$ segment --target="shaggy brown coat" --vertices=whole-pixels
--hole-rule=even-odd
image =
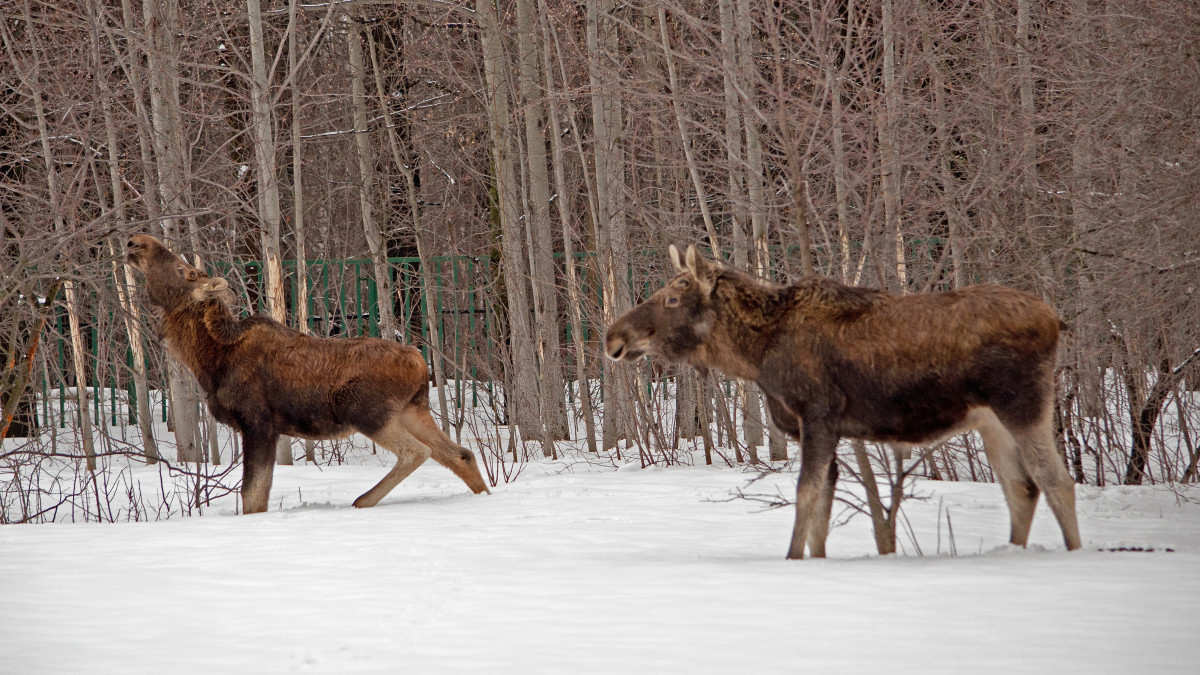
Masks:
[[[647,300],[617,319],[607,330],[606,353],[611,359],[633,361],[649,354],[756,382],[765,394],[774,423],[801,442],[801,470],[797,486],[796,517],[788,558],[802,558],[806,543],[812,556],[824,557],[836,474],[835,448],[843,436],[896,444],[926,445],[975,428],[981,433],[989,460],[1004,492],[1011,516],[1011,542],[1025,546],[1039,493],[1044,491],[1069,549],[1080,547],[1072,482],[1058,455],[1053,438],[1054,364],[1061,321],[1049,306],[1031,295],[997,285],[981,285],[940,293],[893,296],[877,290],[847,286],[827,278],[811,277],[787,286],[770,285],[736,271],[709,264],[690,246],[683,262],[673,245],[670,252],[679,274]]]
[[[377,338],[333,339],[306,336],[262,315],[239,320],[229,309],[233,296],[225,279],[211,277],[182,260],[152,236],[136,235],[127,242],[127,260],[144,275],[149,298],[161,316],[161,333],[170,353],[192,371],[205,393],[214,418],[242,433],[244,455],[242,492],[244,513],[266,511],[273,472],[276,442],[280,435],[317,439],[337,438],[359,431],[398,456],[396,465],[379,483],[354,501],[356,507],[373,506],[429,457],[456,473],[474,493],[489,491],[472,452],[456,444],[438,428],[429,411],[428,368],[418,349]]]

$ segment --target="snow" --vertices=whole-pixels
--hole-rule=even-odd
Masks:
[[[0,527],[0,673],[427,672],[613,673],[769,673],[827,669],[842,672],[1192,672],[1200,620],[1200,493],[1164,487],[1078,487],[1083,550],[1067,553],[1048,509],[1041,503],[1028,549],[1009,548],[1007,513],[998,485],[917,481],[903,510],[912,529],[900,535],[904,553],[876,556],[868,519],[858,516],[832,530],[827,560],[785,561],[792,515],[789,509],[764,510],[733,492],[789,493],[795,473],[784,471],[747,486],[752,474],[741,469],[699,466],[614,470],[576,455],[566,461],[531,460],[517,480],[477,497],[444,468],[428,462],[373,509],[355,510],[350,502],[385,474],[381,465],[278,466],[269,513],[236,516],[234,496],[223,497],[201,517],[110,524],[68,523]],[[155,468],[132,469],[135,479],[157,483]]]

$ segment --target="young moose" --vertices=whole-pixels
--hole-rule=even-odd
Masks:
[[[801,468],[797,488],[795,523],[787,558],[803,558],[805,543],[813,557],[824,557],[837,470],[835,448],[843,436],[896,444],[926,445],[972,429],[978,430],[1009,507],[1012,543],[1025,546],[1039,493],[1044,492],[1070,550],[1080,547],[1073,484],[1058,456],[1053,438],[1054,365],[1060,322],[1053,310],[1034,296],[996,285],[979,285],[950,292],[897,296],[814,277],[786,286],[769,285],[741,273],[708,263],[689,246],[684,262],[673,245],[669,251],[679,274],[664,287],[615,321],[606,332],[606,352],[610,359],[634,362],[646,354],[689,363],[704,373],[712,367],[730,376],[755,381],[765,393],[773,422],[801,442]]]
[[[172,356],[189,367],[204,390],[213,417],[242,433],[244,456],[242,493],[244,513],[266,512],[273,473],[276,441],[282,434],[313,439],[337,438],[359,431],[396,455],[398,463],[379,483],[354,501],[356,507],[372,507],[430,456],[462,479],[475,494],[489,490],[471,451],[456,444],[438,428],[429,411],[427,366],[418,349],[377,338],[331,339],[306,336],[264,316],[238,320],[227,307],[233,296],[225,279],[211,277],[183,261],[152,236],[136,235],[126,244],[129,263],[144,274],[150,300],[160,313],[162,336]]]

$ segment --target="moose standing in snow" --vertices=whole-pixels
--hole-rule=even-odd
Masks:
[[[335,339],[307,336],[264,316],[236,319],[229,307],[233,297],[226,280],[212,277],[185,262],[150,235],[134,235],[127,243],[127,261],[144,275],[149,298],[161,318],[160,333],[172,356],[190,368],[207,396],[208,406],[216,419],[242,433],[244,453],[242,495],[244,513],[266,512],[273,473],[276,442],[280,434],[315,439],[337,438],[359,431],[396,455],[398,464],[376,485],[355,500],[355,507],[372,507],[429,457],[454,472],[475,494],[489,490],[471,451],[458,445],[438,428],[429,410],[427,366],[418,349],[377,338]]]
[[[1012,544],[1025,546],[1039,494],[1044,492],[1070,550],[1080,548],[1073,484],[1055,448],[1053,418],[1055,357],[1061,322],[1049,305],[1021,291],[994,285],[980,285],[947,292],[896,296],[813,276],[787,286],[771,285],[705,260],[690,246],[684,260],[673,245],[670,254],[678,273],[665,287],[614,321],[607,331],[605,350],[610,359],[633,362],[647,354],[756,382],[766,395],[773,422],[801,442],[801,465],[797,488],[795,522],[787,558],[803,558],[805,544],[813,557],[824,557],[837,472],[836,447],[842,437],[897,444],[926,445],[974,428],[982,435],[987,456],[1009,505]]]

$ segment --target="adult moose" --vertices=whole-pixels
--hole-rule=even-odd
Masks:
[[[665,287],[615,321],[607,330],[605,350],[609,358],[633,362],[647,354],[690,364],[703,372],[712,367],[730,376],[755,381],[767,396],[770,414],[776,425],[801,441],[801,467],[797,487],[795,523],[787,558],[803,558],[805,543],[813,557],[824,557],[837,472],[835,448],[843,436],[888,443],[927,444],[977,428],[1010,510],[1012,543],[1025,546],[1039,493],[1044,492],[1070,550],[1080,546],[1072,482],[1056,452],[1053,434],[1054,365],[1060,322],[1053,310],[1040,300],[1019,291],[995,285],[981,285],[940,293],[893,296],[881,291],[847,286],[827,278],[810,277],[786,286],[771,285],[705,260],[690,246],[683,261],[673,245],[670,254],[678,273]]]
[[[276,440],[282,435],[324,440],[361,432],[396,455],[398,464],[376,485],[355,500],[355,507],[372,507],[430,457],[456,474],[475,493],[489,491],[472,452],[452,442],[437,426],[429,411],[427,366],[417,349],[378,338],[336,339],[307,336],[264,316],[237,319],[228,306],[233,297],[226,280],[208,275],[182,260],[151,235],[134,235],[127,243],[127,261],[144,275],[149,298],[161,318],[160,333],[171,354],[191,369],[207,396],[208,405],[216,419],[240,432],[243,439],[243,508],[245,513],[266,512],[273,473]]]

